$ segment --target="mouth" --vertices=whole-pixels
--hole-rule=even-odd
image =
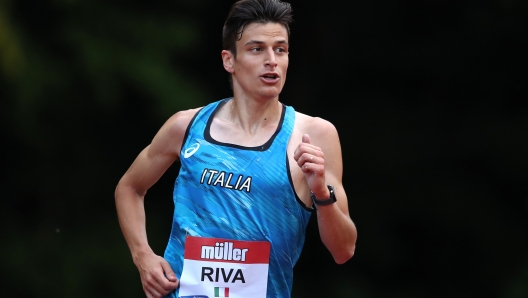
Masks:
[[[261,78],[265,81],[271,83],[277,82],[280,78],[278,74],[276,73],[267,73],[262,75],[261,74]]]

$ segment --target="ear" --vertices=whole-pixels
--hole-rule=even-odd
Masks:
[[[234,56],[231,51],[225,50],[223,50],[221,54],[224,68],[227,72],[232,73],[234,72],[234,65],[233,67],[234,61]]]

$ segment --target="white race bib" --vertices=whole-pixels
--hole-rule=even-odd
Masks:
[[[243,241],[224,239],[186,236],[183,270],[180,280],[179,298],[208,298],[219,297],[242,298],[266,298],[270,248],[270,243],[265,241]]]

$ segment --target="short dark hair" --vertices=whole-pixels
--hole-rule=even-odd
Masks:
[[[262,23],[277,23],[282,25],[286,28],[289,38],[290,30],[290,24],[292,21],[292,9],[290,4],[279,0],[240,0],[233,4],[223,27],[223,49],[231,51],[236,58],[236,41],[240,39],[245,26],[253,22]]]

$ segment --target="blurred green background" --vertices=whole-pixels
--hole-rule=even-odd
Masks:
[[[339,131],[343,150],[344,178],[351,214],[359,233],[355,257],[343,265],[336,265],[320,241],[314,216],[309,224],[305,248],[296,267],[293,297],[411,298],[416,297],[528,297],[528,114],[527,93],[528,6],[525,0],[453,0],[301,1],[291,1],[294,12],[288,80],[280,100],[301,112],[331,120]],[[0,272],[3,297],[144,297],[138,274],[117,223],[113,194],[116,184],[140,150],[144,148],[167,118],[179,110],[200,106],[231,95],[228,78],[221,65],[221,28],[232,1],[179,0],[169,1],[111,0],[0,0],[0,139],[1,143]],[[175,164],[147,195],[147,231],[152,248],[162,255],[170,231],[172,214],[172,187],[179,166]]]

